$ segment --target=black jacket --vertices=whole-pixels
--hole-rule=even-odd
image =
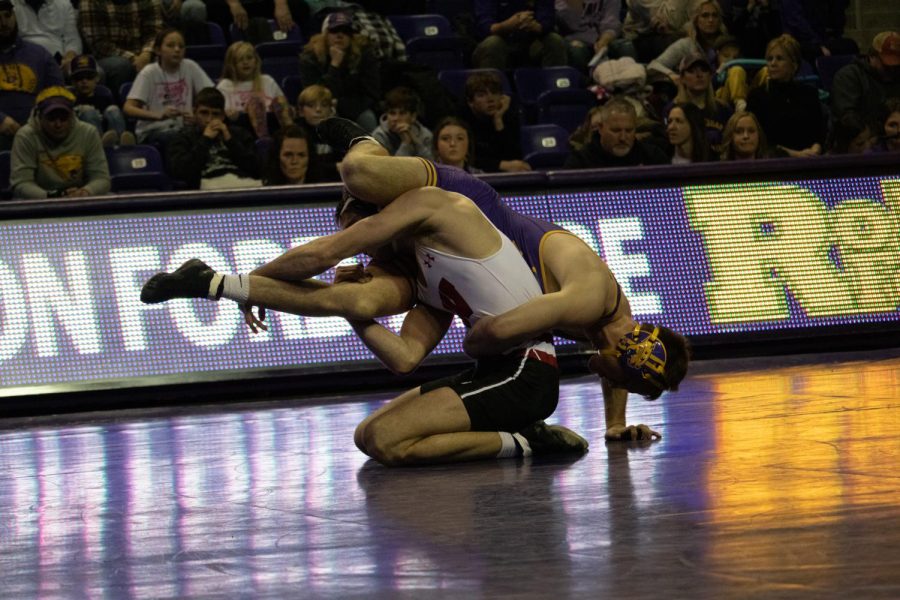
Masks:
[[[186,127],[166,144],[166,159],[168,172],[174,179],[184,181],[192,189],[199,189],[201,178],[206,170],[211,158],[211,151],[216,141],[211,140],[203,135],[203,130],[197,126],[192,125]],[[227,156],[234,167],[211,173],[210,176],[216,176],[230,172],[242,177],[260,178],[260,167],[257,156],[254,138],[249,132],[235,125],[227,125],[232,138],[225,145]]]

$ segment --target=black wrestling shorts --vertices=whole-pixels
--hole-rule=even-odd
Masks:
[[[481,361],[474,367],[462,373],[430,382],[421,386],[422,394],[444,387],[449,387],[461,397],[470,419],[472,431],[497,431],[516,432],[537,421],[545,419],[553,413],[558,403],[559,391],[559,373],[554,357],[545,355],[538,357],[533,352],[527,357],[519,355]]]

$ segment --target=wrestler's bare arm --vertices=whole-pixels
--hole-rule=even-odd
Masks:
[[[396,239],[419,232],[426,222],[440,207],[438,203],[419,200],[418,190],[403,195],[375,215],[362,219],[346,229],[316,239],[306,244],[293,248],[272,261],[255,270],[250,274],[288,282],[298,282],[308,279],[325,271],[344,259],[381,246]]]
[[[374,321],[350,321],[358,336],[385,366],[395,373],[402,374],[411,373],[442,339],[452,322],[452,315],[423,304],[419,304],[408,312],[402,325],[400,335],[396,334]]]
[[[644,424],[632,425],[627,425],[626,416],[628,393],[626,389],[612,385],[607,379],[601,377],[600,380],[604,403],[606,428],[605,438],[610,441],[625,441],[661,439],[661,434]]]

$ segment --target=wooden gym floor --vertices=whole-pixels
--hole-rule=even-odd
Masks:
[[[644,422],[662,432],[661,442],[605,443],[599,387],[588,377],[564,381],[559,409],[549,422],[561,422],[586,435],[591,452],[575,460],[496,460],[448,466],[390,470],[369,462],[352,444],[353,426],[391,394],[138,410],[0,420],[0,599],[105,598],[120,600],[135,598],[837,598],[851,593],[861,598],[900,598],[900,351],[698,362],[680,392],[651,403],[632,397],[628,422]]]

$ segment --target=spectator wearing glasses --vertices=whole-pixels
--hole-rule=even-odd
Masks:
[[[109,192],[111,183],[106,157],[96,128],[77,119],[74,113],[75,96],[62,86],[51,86],[37,95],[35,112],[26,125],[17,132],[12,148],[10,182],[14,197],[19,199],[68,198],[101,195]]]

